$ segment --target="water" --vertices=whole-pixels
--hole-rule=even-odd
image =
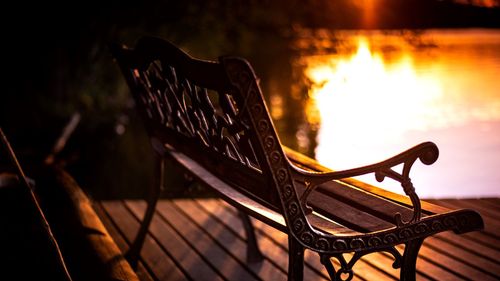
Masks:
[[[327,32],[321,36],[302,36],[302,45],[327,46],[324,50],[317,47],[312,51],[304,52],[295,62],[295,72],[301,72],[309,81],[305,105],[305,113],[308,125],[317,135],[303,134],[300,123],[295,136],[299,146],[313,145],[314,155],[319,162],[336,170],[351,168],[383,160],[423,141],[434,141],[440,149],[440,156],[437,162],[431,166],[426,166],[417,161],[411,175],[419,196],[429,198],[452,197],[483,197],[500,196],[500,85],[500,30],[467,29],[463,30],[433,30],[422,32]],[[380,185],[371,174],[361,179],[401,194],[401,187],[388,179]],[[274,109],[275,116],[283,109]],[[271,95],[271,103],[277,103]]]

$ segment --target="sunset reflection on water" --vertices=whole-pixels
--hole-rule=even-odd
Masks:
[[[465,30],[461,31],[430,31],[412,41],[404,37],[377,33],[365,34],[348,34],[346,46],[353,45],[334,55],[307,56],[305,75],[312,81],[307,107],[308,121],[319,125],[315,154],[318,161],[327,166],[337,170],[351,168],[383,160],[423,141],[434,141],[440,149],[440,159],[432,166],[426,167],[420,163],[416,164],[412,174],[418,193],[423,197],[472,197],[500,195],[500,177],[496,170],[500,165],[500,31]],[[401,193],[401,188],[394,183],[376,184]],[[361,179],[376,183],[372,175]]]

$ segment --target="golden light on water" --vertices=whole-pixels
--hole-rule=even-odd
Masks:
[[[307,107],[308,121],[319,125],[317,140],[318,144],[315,151],[317,160],[327,166],[337,169],[351,168],[383,160],[423,141],[435,141],[441,149],[441,172],[437,163],[433,167],[417,168],[418,176],[425,185],[436,181],[426,177],[438,168],[441,179],[455,175],[442,176],[444,170],[453,174],[462,169],[469,169],[472,161],[480,171],[483,165],[500,164],[496,156],[490,159],[467,151],[471,147],[478,148],[476,141],[483,144],[482,150],[492,147],[497,150],[490,153],[500,156],[500,135],[494,131],[500,123],[500,98],[498,76],[500,72],[498,61],[492,63],[479,55],[455,50],[447,53],[446,47],[422,51],[406,48],[403,44],[387,54],[371,45],[370,37],[356,36],[356,49],[352,53],[308,57],[305,74],[312,82]],[[464,159],[463,167],[454,168],[447,165],[459,159]],[[389,189],[399,191],[399,187],[389,184]],[[478,175],[470,175],[470,179],[476,179]],[[499,179],[494,179],[496,185],[500,184]],[[481,65],[487,67],[475,71]],[[375,182],[372,175],[369,181]],[[500,42],[498,35],[495,40]]]
[[[436,113],[435,106],[436,101],[442,96],[442,87],[437,80],[426,77],[421,77],[415,73],[410,57],[404,56],[392,65],[386,66],[382,57],[376,53],[372,53],[366,40],[359,40],[357,52],[351,57],[340,59],[331,58],[324,64],[313,65],[306,70],[306,75],[312,80],[314,84],[310,92],[310,101],[318,109],[322,123],[319,133],[319,143],[316,152],[320,161],[337,166],[343,165],[335,160],[344,162],[342,156],[332,150],[337,146],[348,147],[355,147],[358,143],[368,142],[385,143],[396,138],[401,138],[403,133],[409,129],[424,129],[437,125],[433,117]],[[332,159],[329,155],[339,156]],[[323,155],[328,158],[322,160]],[[375,135],[377,140],[372,140]]]

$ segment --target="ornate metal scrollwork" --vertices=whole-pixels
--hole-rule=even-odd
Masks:
[[[300,168],[295,168],[297,174],[296,178],[302,180],[306,187],[304,192],[299,199],[306,214],[311,212],[312,208],[307,204],[309,195],[322,183],[333,180],[338,180],[349,177],[357,176],[370,173],[375,173],[376,179],[380,182],[388,177],[400,183],[406,195],[410,198],[413,208],[413,217],[408,221],[404,221],[400,213],[395,214],[395,222],[397,226],[401,226],[416,222],[421,219],[421,206],[419,198],[415,191],[413,184],[409,176],[411,168],[417,159],[420,159],[422,163],[429,165],[433,163],[437,160],[439,153],[437,146],[433,143],[427,142],[419,145],[413,148],[387,160],[376,164],[354,169],[342,171],[325,173],[320,173],[301,170]],[[403,164],[402,174],[393,170],[394,167]]]
[[[146,116],[154,122],[177,132],[189,138],[197,140],[201,146],[211,149],[247,167],[260,171],[260,166],[249,138],[249,126],[239,117],[240,111],[230,93],[209,93],[207,89],[198,86],[182,76],[174,67],[164,66],[158,61],[153,61],[146,70],[134,69],[132,75],[140,93],[136,100],[141,103],[141,107],[145,110]]]
[[[372,250],[370,251],[354,252],[350,260],[347,262],[343,254],[319,254],[321,263],[325,266],[329,274],[329,276],[332,281],[347,281],[351,280],[354,276],[354,272],[353,268],[357,261],[366,255],[376,252]],[[396,269],[401,267],[402,263],[402,256],[395,247],[389,247],[382,250],[377,251],[384,251],[392,255],[395,259],[392,265],[392,267]],[[331,258],[335,258],[340,264],[340,268],[336,270]]]
[[[432,143],[424,143],[417,149],[407,155],[403,162],[402,174],[398,173],[392,169],[394,167],[381,167],[375,174],[377,181],[382,182],[386,176],[401,183],[401,185],[406,195],[409,196],[413,206],[413,217],[408,221],[404,221],[400,213],[395,214],[395,221],[397,226],[401,226],[416,222],[421,219],[421,207],[420,200],[417,194],[416,194],[414,186],[409,175],[412,166],[418,158],[423,164],[429,165],[435,162],[439,155],[439,151],[436,145]]]

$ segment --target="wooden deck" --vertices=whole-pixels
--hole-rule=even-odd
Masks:
[[[141,280],[286,280],[287,266],[287,236],[258,221],[254,220],[260,247],[265,256],[263,263],[247,265],[245,261],[246,253],[245,234],[241,223],[234,208],[217,199],[180,199],[160,201],[142,252],[142,257],[138,272]],[[472,208],[478,210],[483,216],[486,226],[484,231],[458,235],[451,233],[445,233],[426,239],[420,252],[417,264],[417,280],[500,280],[500,198],[488,199],[446,200],[427,200],[436,204],[454,208]],[[139,220],[145,209],[146,204],[142,201],[103,201],[95,203],[96,211],[122,251],[126,251],[131,240],[139,227]],[[397,280],[400,272],[391,268],[392,258],[384,253],[374,253],[363,258],[354,267],[355,275],[354,280]],[[305,261],[304,280],[328,280],[326,271],[320,263],[318,256],[306,250]]]

